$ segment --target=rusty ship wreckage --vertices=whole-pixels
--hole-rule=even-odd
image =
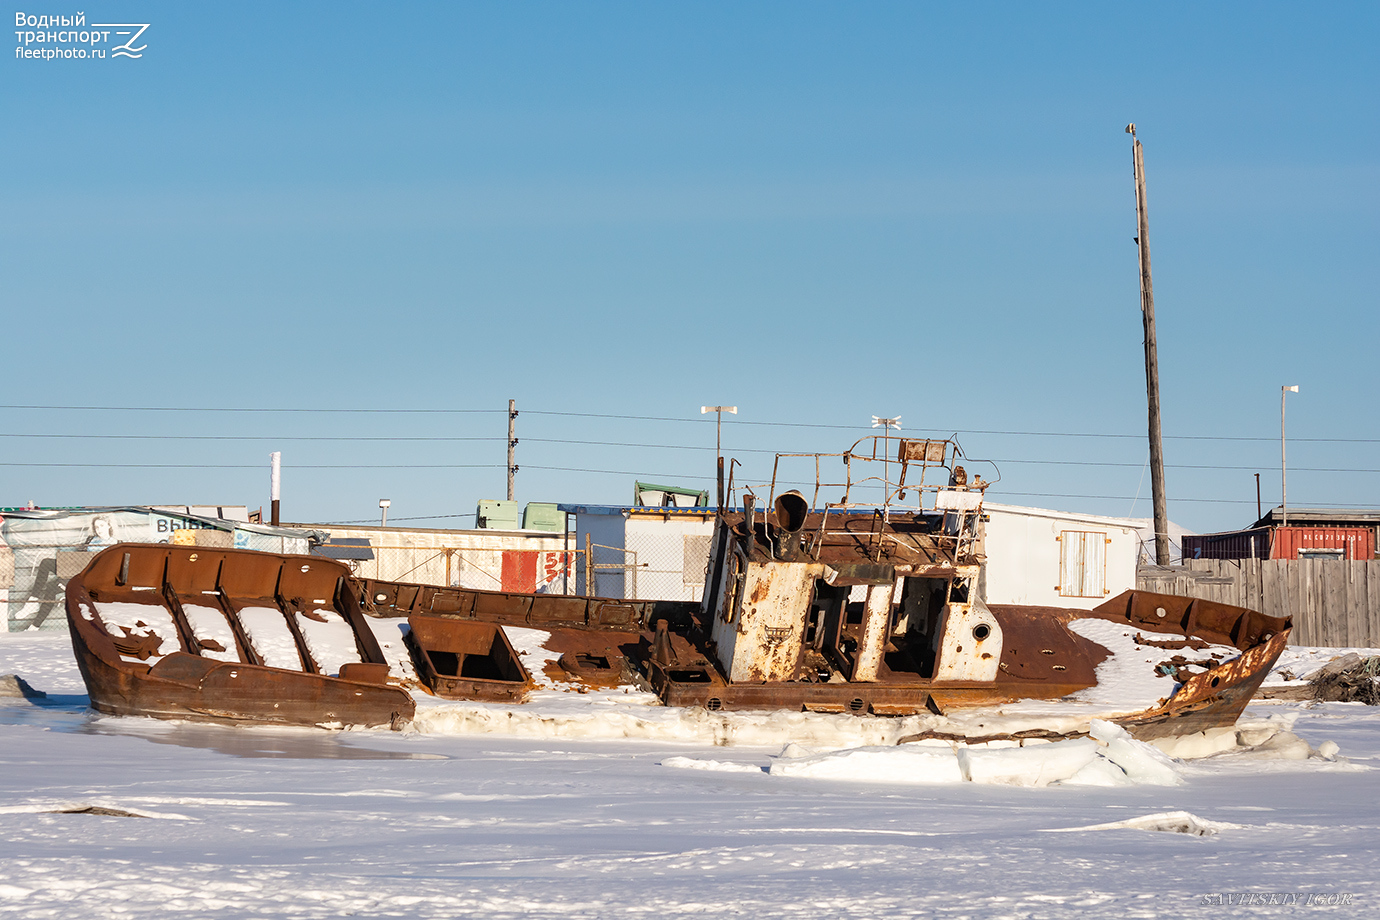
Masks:
[[[986,604],[982,598],[984,480],[966,475],[956,441],[903,439],[888,434],[862,439],[841,454],[778,454],[769,484],[734,489],[735,461],[724,474],[700,603],[487,591],[359,578],[345,565],[329,558],[166,544],[118,544],[102,551],[67,585],[66,606],[74,650],[94,708],[101,713],[237,723],[401,727],[413,718],[418,693],[456,700],[521,703],[535,682],[502,627],[542,629],[557,685],[579,691],[633,684],[655,692],[665,705],[724,710],[802,710],[894,716],[1062,698],[1095,686],[1107,649],[1070,628],[1080,618],[1117,623],[1152,650],[1226,648],[1235,654],[1189,663],[1181,654],[1157,666],[1174,676],[1172,693],[1151,706],[1114,719],[1143,741],[1232,726],[1286,645],[1291,622],[1246,609],[1200,600],[1129,590],[1091,610]],[[814,466],[814,494],[784,489],[783,464]],[[837,464],[844,470],[835,482],[822,475]]]

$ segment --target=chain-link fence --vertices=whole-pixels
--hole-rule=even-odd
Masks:
[[[382,546],[361,547],[360,558],[342,558],[357,576],[379,580],[508,592],[578,594],[575,574],[584,553],[574,549],[570,551],[440,546]]]
[[[614,598],[699,601],[702,595],[708,564],[711,535],[669,533],[652,535],[630,534],[624,547],[607,546],[589,542],[583,570],[578,572],[576,593],[583,593],[584,584],[593,583],[593,595]]]
[[[710,545],[710,536],[672,534],[621,548],[572,538],[570,550],[482,549],[466,547],[369,546],[363,559],[345,560],[357,576],[381,580],[520,593],[548,593],[634,599],[699,600],[703,590]]]
[[[19,632],[41,629],[65,629],[64,594],[67,580],[83,570],[92,557],[92,553],[83,548],[49,545],[23,545],[11,547],[0,545],[0,597],[3,601],[4,621],[9,632]]]
[[[587,540],[583,546],[572,536],[570,550],[553,550],[393,545],[325,548],[329,556],[343,550],[356,558],[339,558],[360,578],[518,593],[549,593],[633,599],[699,600],[702,595],[711,537],[699,534],[653,534],[629,540],[629,547],[606,546]],[[0,546],[0,610],[9,633],[37,629],[65,629],[64,591],[68,580],[83,570],[100,547],[63,545]],[[231,534],[220,530],[176,531],[171,543],[215,547],[231,547]],[[281,553],[280,546],[252,547]]]
[[[87,543],[0,543],[0,633],[66,629],[65,590],[68,581],[85,569],[95,554],[113,543],[98,540]],[[229,548],[233,546],[277,553],[305,552],[307,544],[305,539],[237,531],[197,528],[183,528],[171,532],[166,542],[177,545]]]

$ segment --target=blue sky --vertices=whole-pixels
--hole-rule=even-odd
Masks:
[[[1376,375],[1378,8],[1373,5],[792,3],[85,4],[88,21],[150,22],[140,60],[5,60],[0,106],[0,289],[6,340],[0,504],[267,503],[267,452],[283,450],[285,518],[310,521],[370,520],[386,495],[395,519],[472,513],[477,498],[502,497],[506,400],[519,400],[518,500],[627,502],[633,478],[709,484],[714,434],[699,405],[738,404],[723,440],[762,478],[774,450],[841,451],[878,415],[901,414],[906,433],[957,433],[968,455],[999,460],[998,501],[1118,515],[1150,513],[1128,120],[1136,122],[1146,149],[1171,518],[1195,530],[1229,529],[1253,521],[1257,470],[1267,507],[1279,501],[1279,385],[1300,384],[1289,405],[1290,504],[1380,505]]]

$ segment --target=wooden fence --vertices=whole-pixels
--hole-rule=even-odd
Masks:
[[[1306,646],[1380,648],[1380,560],[1363,561],[1327,560],[1198,559],[1174,567],[1140,566],[1136,586],[1143,590],[1201,598],[1254,609],[1272,616],[1292,616],[1294,623],[1291,644]]]

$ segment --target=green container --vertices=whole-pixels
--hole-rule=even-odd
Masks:
[[[519,507],[517,501],[499,500],[479,500],[477,511],[477,522],[476,526],[480,529],[515,530],[521,529],[519,518]]]
[[[558,510],[556,503],[529,502],[525,507],[522,525],[523,529],[556,532],[561,532],[565,525],[564,515]]]

